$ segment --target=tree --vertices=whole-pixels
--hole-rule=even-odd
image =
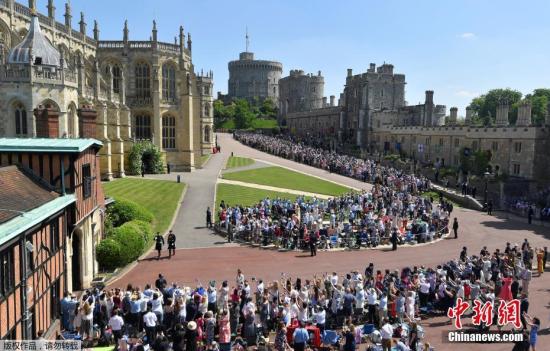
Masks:
[[[261,115],[271,118],[275,118],[277,114],[277,108],[274,103],[271,99],[267,98],[262,103],[260,107],[260,111]]]
[[[532,108],[533,124],[540,124],[544,123],[546,116],[548,112],[548,103],[550,100],[550,89],[540,88],[534,90],[532,94],[527,94],[525,99],[531,102]]]
[[[497,107],[502,101],[506,101],[511,106],[510,115],[510,120],[513,124],[517,118],[517,105],[522,97],[522,93],[516,90],[508,89],[495,89],[491,90],[485,94],[473,99],[470,105],[478,117],[473,121],[478,122],[484,125],[489,125],[495,121]]]
[[[232,103],[228,105],[224,105],[223,101],[217,99],[214,103],[214,119],[216,128],[220,128],[222,124],[226,121],[234,118],[235,109],[235,105]]]
[[[250,106],[247,100],[243,99],[237,99],[235,102],[235,112],[234,116],[235,126],[238,129],[246,129],[252,127],[252,122],[255,117],[254,113],[251,111]]]

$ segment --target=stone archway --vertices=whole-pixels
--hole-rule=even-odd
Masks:
[[[149,141],[142,141],[134,144],[130,153],[128,171],[129,174],[137,175],[142,173],[155,174],[163,173],[164,167],[161,152],[159,148]]]

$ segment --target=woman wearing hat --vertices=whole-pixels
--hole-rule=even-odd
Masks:
[[[186,351],[196,351],[197,349],[197,341],[198,339],[197,326],[196,322],[192,321],[189,321],[187,325],[187,330],[185,335],[185,339]]]

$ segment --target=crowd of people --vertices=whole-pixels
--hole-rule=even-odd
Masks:
[[[294,277],[283,273],[278,280],[266,281],[260,278],[248,277],[239,269],[233,279],[203,284],[197,279],[193,286],[184,286],[175,282],[171,283],[160,273],[153,285],[146,285],[142,288],[129,284],[125,289],[111,288],[88,290],[79,299],[67,294],[62,301],[62,322],[66,337],[81,337],[84,341],[97,337],[106,344],[115,342],[119,350],[143,350],[148,347],[156,351],[231,350],[243,350],[251,346],[264,350],[273,349],[280,351],[317,348],[323,345],[342,344],[344,350],[354,350],[359,343],[388,350],[393,346],[398,350],[432,350],[425,339],[421,318],[444,314],[457,303],[458,297],[465,301],[493,301],[495,314],[499,303],[520,299],[521,326],[514,331],[525,334],[525,343],[516,345],[516,350],[535,350],[540,325],[540,318],[528,316],[530,285],[533,270],[543,275],[548,251],[532,248],[526,239],[521,246],[507,243],[505,248],[491,252],[485,247],[477,254],[472,254],[464,247],[458,258],[434,267],[412,266],[393,271],[370,264],[363,270],[352,270],[347,274],[325,273],[308,277]],[[478,326],[466,325],[468,329],[489,330],[490,326],[482,324]]]
[[[315,198],[298,197],[294,200],[265,198],[250,206],[237,205],[228,207],[223,201],[219,204],[218,215],[218,223],[228,234],[228,240],[238,239],[264,246],[274,244],[279,248],[290,249],[311,249],[313,255],[317,246],[321,249],[375,247],[381,244],[392,244],[395,250],[399,244],[431,241],[447,233],[450,216],[453,209],[452,204],[441,198],[439,203],[435,203],[433,198],[420,196],[420,191],[410,191],[410,185],[399,190],[395,188],[378,184],[372,190],[359,193],[351,193],[326,200]]]
[[[360,159],[335,153],[288,139],[255,134],[235,134],[236,139],[260,150],[344,175],[373,183],[371,190],[347,194],[327,200],[299,197],[294,201],[283,199],[262,199],[254,206],[244,206],[240,205],[228,206],[222,201],[219,205],[218,214],[218,224],[228,232],[229,241],[235,236],[243,240],[265,245],[273,243],[285,249],[306,249],[315,246],[325,249],[343,246],[357,248],[362,246],[373,247],[378,245],[391,243],[395,250],[399,243],[412,242],[426,242],[447,233],[453,205],[441,197],[439,203],[435,203],[433,198],[422,196],[422,193],[431,189],[431,182],[426,177],[410,175],[394,168],[384,167],[373,161]]]

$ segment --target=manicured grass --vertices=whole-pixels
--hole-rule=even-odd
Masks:
[[[252,128],[261,129],[267,129],[274,128],[278,126],[277,120],[273,119],[261,119],[260,118],[253,120],[252,127]]]
[[[220,203],[223,199],[227,206],[239,205],[247,206],[256,204],[261,200],[269,197],[270,199],[279,198],[289,199],[293,201],[299,196],[297,195],[280,192],[258,189],[251,187],[220,183],[221,184],[217,184],[216,199],[215,208],[217,212]]]
[[[251,128],[258,129],[267,129],[274,128],[278,126],[277,121],[276,119],[267,119],[257,118],[253,120],[252,119],[252,123]],[[221,126],[222,129],[234,129],[236,128],[235,123],[233,119],[229,119],[223,122]]]
[[[223,175],[224,179],[239,181],[276,187],[301,191],[335,196],[350,192],[349,188],[314,177],[280,167],[266,167],[256,169],[237,172],[227,173]]]
[[[122,199],[132,201],[148,209],[154,216],[153,227],[154,233],[159,232],[163,234],[168,228],[176,211],[178,203],[186,184],[170,181],[129,178],[125,178],[103,183],[103,185],[106,195],[115,199]]]
[[[254,164],[255,161],[253,159],[241,157],[231,156],[228,160],[226,165],[226,169],[241,167],[248,166]]]

